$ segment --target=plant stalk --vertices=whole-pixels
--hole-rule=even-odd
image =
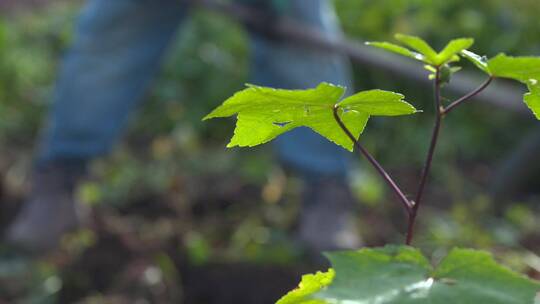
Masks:
[[[444,109],[441,114],[444,116],[450,112],[458,106],[469,99],[477,95],[487,88],[494,78],[495,77],[491,76],[489,78],[476,89],[453,102]]]
[[[339,108],[337,104],[333,109],[334,118],[340,127],[353,143],[355,148],[368,160],[398,197],[400,201],[403,205],[408,215],[408,225],[405,245],[410,245],[414,236],[414,229],[416,220],[423,196],[436,148],[442,123],[442,118],[458,106],[482,92],[493,81],[494,77],[490,77],[476,89],[453,102],[445,108],[441,105],[441,92],[440,67],[436,67],[434,86],[434,95],[435,119],[429,147],[425,162],[423,167],[417,192],[414,201],[409,200],[404,194],[402,190],[378,162],[359,142],[345,125],[339,116]]]
[[[426,183],[428,178],[440,131],[443,112],[441,105],[441,92],[440,71],[440,67],[437,67],[436,70],[434,84],[434,96],[435,116],[435,120],[430,143],[424,166],[422,172],[417,192],[408,221],[408,226],[406,240],[406,245],[410,245],[414,235],[414,228],[419,208],[421,204]]]
[[[336,105],[333,109],[334,118],[340,127],[353,143],[355,148],[365,157],[368,159],[368,160],[398,197],[409,215],[409,217],[413,208],[413,205],[393,179],[391,177],[372,155],[364,148],[345,125],[339,116],[338,110],[340,108]]]

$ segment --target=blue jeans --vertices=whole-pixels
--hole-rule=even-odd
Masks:
[[[130,113],[141,100],[150,82],[155,75],[167,46],[187,15],[185,7],[177,0],[90,0],[83,11],[77,26],[74,44],[64,60],[55,91],[53,108],[50,114],[49,123],[43,135],[40,149],[37,157],[39,163],[63,159],[77,159],[88,160],[107,153],[121,134]],[[276,42],[255,34],[251,34],[251,82],[259,85],[293,89],[302,89],[316,86],[321,80],[350,87],[349,64],[343,57],[304,48],[290,43]],[[295,169],[309,174],[342,175],[346,174],[347,160],[346,152],[306,128],[300,128],[275,140],[275,150],[280,160]],[[329,36],[334,37],[340,34],[333,11],[327,0],[296,0],[291,2],[288,14],[295,19],[315,27]]]

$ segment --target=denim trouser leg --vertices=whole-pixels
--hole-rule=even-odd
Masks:
[[[252,77],[251,82],[260,85],[291,89],[303,89],[313,87],[324,81],[351,87],[350,67],[346,58],[340,56],[301,47],[289,43],[285,44],[254,36],[252,40]],[[282,162],[305,175],[335,175],[342,176],[346,174],[348,158],[347,152],[307,128],[299,128],[277,138],[274,143],[275,150]],[[341,35],[334,12],[327,0],[298,0],[290,2],[290,17],[314,27],[332,38]]]
[[[85,7],[78,22],[74,44],[64,60],[56,86],[53,109],[50,113],[48,125],[42,139],[41,148],[37,157],[38,163],[58,159],[90,159],[107,152],[116,140],[132,109],[142,98],[144,92],[159,66],[159,62],[170,40],[174,35],[185,13],[178,0],[91,0]]]
[[[106,153],[116,141],[131,111],[139,101],[157,69],[165,49],[186,13],[179,0],[91,0],[84,10],[78,23],[74,45],[64,60],[54,96],[54,104],[38,157],[39,163],[58,159],[90,159]],[[349,86],[348,64],[344,58],[303,48],[289,44],[279,43],[254,35],[251,40],[252,51],[252,83],[283,88],[302,88],[313,87],[323,80]],[[275,145],[278,156],[287,164],[303,172],[311,174],[344,175],[346,168],[346,152],[307,129],[299,129],[277,139]],[[296,19],[316,27],[331,37],[340,34],[332,11],[327,0],[296,0],[290,2],[291,8],[289,14]]]

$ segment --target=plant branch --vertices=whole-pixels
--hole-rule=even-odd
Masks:
[[[411,201],[405,196],[403,192],[391,177],[377,161],[359,142],[345,125],[339,116],[338,110],[340,108],[336,105],[333,109],[334,118],[343,131],[349,138],[353,142],[354,146],[362,155],[368,159],[368,160],[399,198],[404,207],[409,215],[410,215],[413,209],[413,205]]]
[[[487,88],[494,78],[493,76],[490,76],[486,81],[477,88],[471,92],[456,100],[449,105],[444,109],[443,109],[441,115],[445,115],[452,111],[453,109],[461,104],[466,101],[482,92],[483,90]]]
[[[422,171],[418,188],[414,201],[409,200],[398,186],[384,169],[364,147],[359,142],[345,125],[339,116],[337,104],[333,110],[334,118],[340,127],[353,143],[355,148],[369,161],[398,197],[406,210],[408,214],[408,225],[406,239],[406,244],[410,245],[414,236],[414,227],[423,196],[436,148],[441,127],[443,117],[461,104],[477,95],[487,88],[495,77],[490,77],[477,88],[451,103],[448,107],[444,108],[441,103],[441,82],[440,67],[436,67],[434,86],[434,94],[435,120],[428,151]]]
[[[409,220],[406,241],[407,246],[411,244],[414,233],[414,226],[423,195],[425,187],[429,174],[439,135],[443,113],[441,109],[440,74],[440,69],[438,66],[436,70],[434,83],[435,119],[430,145],[422,172],[418,189],[409,218]]]

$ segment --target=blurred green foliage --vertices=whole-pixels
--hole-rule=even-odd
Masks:
[[[333,0],[336,6],[345,31],[350,35],[368,40],[382,41],[391,40],[394,33],[405,33],[417,35],[424,38],[432,45],[442,48],[448,40],[462,36],[475,37],[475,48],[480,53],[494,56],[498,51],[511,53],[515,55],[538,54],[540,50],[537,33],[540,32],[540,25],[537,21],[534,12],[538,10],[539,2],[532,0],[518,0],[510,2],[502,0],[481,0],[477,1],[457,0],[441,1],[419,0],[387,0],[375,1],[365,0],[351,1]]]
[[[167,244],[178,234],[186,234],[182,244],[192,264],[203,264],[214,259],[240,261],[288,263],[298,258],[298,252],[288,236],[298,210],[300,182],[287,176],[277,167],[267,146],[246,152],[238,149],[227,151],[223,148],[233,128],[232,122],[224,128],[222,122],[201,123],[200,118],[242,86],[248,79],[249,52],[246,33],[239,25],[216,13],[196,11],[182,29],[171,47],[160,74],[145,103],[137,112],[124,139],[109,156],[96,162],[92,169],[93,179],[81,186],[79,197],[95,209],[114,219],[115,225],[145,240]],[[420,218],[419,245],[436,256],[444,256],[446,248],[456,245],[495,249],[496,254],[518,270],[529,271],[538,264],[536,235],[540,229],[534,205],[521,203],[510,206],[505,217],[496,219],[490,215],[493,207],[483,192],[497,161],[502,158],[531,126],[530,122],[498,109],[492,109],[487,116],[484,105],[474,105],[457,111],[447,120],[435,163],[430,206]],[[80,4],[62,1],[36,10],[23,11],[0,18],[0,167],[5,173],[6,185],[18,185],[28,170],[33,146],[50,100],[58,64],[71,39],[71,30]],[[540,55],[540,24],[537,20],[540,2],[533,0],[430,1],[424,0],[334,0],[344,31],[354,40],[391,40],[395,32],[420,35],[436,46],[456,37],[469,36],[477,39],[473,50],[490,55],[502,50],[513,55],[531,54]],[[423,160],[431,121],[425,114],[415,119],[375,119],[364,139],[368,148],[389,167],[406,186],[416,179],[418,164]],[[362,204],[361,228],[368,245],[402,241],[401,214],[373,172],[360,161],[353,170],[351,183]],[[355,65],[356,90],[378,88],[403,92],[416,107],[429,111],[430,90],[420,90],[406,80]],[[62,261],[46,267],[32,265],[32,276],[14,280],[23,283],[10,293],[23,293],[41,298],[45,304],[58,286],[57,278],[72,278],[62,272]],[[159,252],[145,263],[144,288],[134,289],[142,293],[159,277],[163,282],[162,287],[180,281],[182,274],[175,271],[169,253]],[[66,241],[65,250],[70,257],[78,256],[94,246],[95,237],[87,231]],[[129,210],[158,203],[165,213],[186,214],[186,209],[197,211],[190,217],[153,218],[148,214],[156,211],[145,209],[135,216]],[[85,303],[100,303],[107,296],[92,290]],[[0,268],[0,281],[18,270]],[[88,278],[75,276],[77,280],[65,281],[84,285]]]
[[[395,41],[393,37],[394,33],[404,33],[420,36],[440,50],[447,41],[459,37],[475,37],[475,43],[472,49],[480,53],[492,56],[500,52],[505,52],[515,55],[540,55],[540,44],[537,34],[540,30],[540,26],[535,20],[533,11],[539,8],[540,4],[530,0],[506,1],[468,1],[462,0],[440,1],[413,0],[351,1],[342,1],[334,0],[343,28],[348,36],[365,41]],[[449,120],[452,131],[443,130],[443,141],[438,149],[439,157],[452,162],[457,162],[457,158],[474,158],[495,161],[520,140],[513,135],[521,132],[533,124],[517,120],[503,110],[495,110],[486,115],[481,106],[471,105],[465,110],[456,111]],[[425,146],[428,136],[422,130],[428,132],[431,122],[426,115],[420,117],[413,124],[390,121],[381,121],[379,128],[407,157],[396,159],[396,163],[413,159],[416,165],[422,161],[421,149]],[[412,82],[402,79],[397,79],[375,70],[358,67],[356,74],[357,89],[376,87],[403,92],[414,105],[427,111],[431,110],[431,104],[425,102],[431,100],[431,90],[418,89]],[[382,158],[396,158],[395,153],[390,149],[384,149]],[[492,132],[497,132],[501,139],[497,141],[490,140]],[[506,130],[502,131],[501,126],[505,126]]]
[[[51,86],[55,79],[56,70],[60,57],[61,52],[67,47],[74,18],[73,11],[74,5],[54,5],[54,17],[50,14],[23,14],[4,20],[0,16],[0,145],[7,145],[28,144],[36,134],[39,127],[43,113],[50,98]]]

